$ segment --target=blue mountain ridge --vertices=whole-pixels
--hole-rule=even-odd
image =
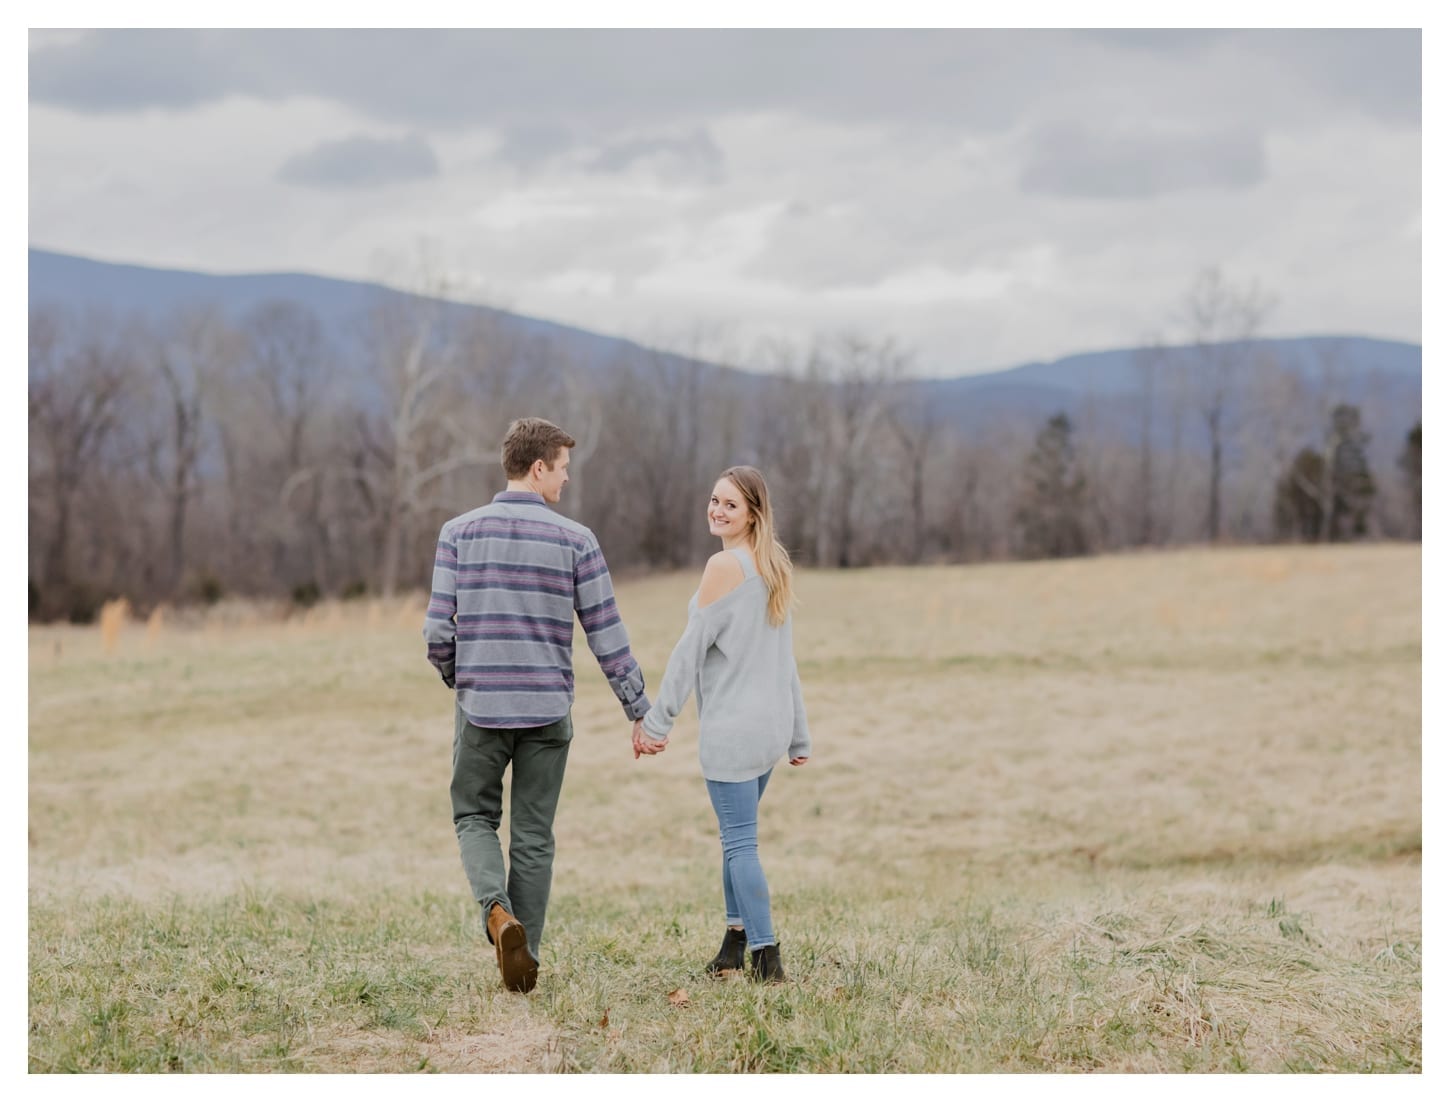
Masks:
[[[29,252],[29,292],[31,308],[52,303],[66,308],[103,310],[118,318],[135,315],[155,320],[183,307],[215,306],[234,319],[267,302],[289,301],[311,310],[333,335],[347,333],[377,306],[405,302],[418,296],[377,284],[296,273],[218,275],[104,262],[32,248]],[[494,318],[524,341],[545,338],[590,366],[637,346],[633,342],[485,306],[445,301],[445,310],[456,316],[476,315]]]
[[[217,275],[97,261],[35,248],[29,248],[29,295],[32,308],[50,303],[72,309],[100,309],[118,318],[130,315],[158,318],[185,306],[214,306],[233,318],[269,301],[288,300],[312,310],[327,329],[338,335],[358,332],[358,322],[379,303],[400,302],[416,296],[377,284],[296,273]],[[1080,353],[1055,360],[943,379],[918,379],[903,385],[918,389],[932,414],[969,432],[1008,421],[1040,420],[1060,410],[1077,417],[1090,407],[1096,422],[1132,440],[1138,429],[1143,389],[1139,348]],[[1325,361],[1334,363],[1336,400],[1373,402],[1378,423],[1370,426],[1379,439],[1398,438],[1420,417],[1422,348],[1416,344],[1357,336],[1307,336],[1253,340],[1253,352],[1298,373],[1311,390],[1323,382]],[[523,343],[543,340],[585,368],[602,369],[624,357],[644,353],[669,364],[732,372],[753,379],[751,373],[648,350],[637,342],[480,305],[445,301],[444,310],[458,317],[487,316]],[[1184,350],[1171,347],[1160,351],[1168,360]]]

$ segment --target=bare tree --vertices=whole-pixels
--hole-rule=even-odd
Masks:
[[[807,430],[817,461],[813,466],[813,502],[817,509],[815,562],[847,567],[857,563],[858,505],[865,477],[875,464],[872,441],[885,418],[891,386],[906,374],[911,357],[888,338],[877,344],[853,334],[843,334],[817,344],[807,360],[805,370],[811,419]]]
[[[799,562],[813,562],[817,542],[815,532],[820,516],[815,501],[819,480],[821,421],[825,387],[820,380],[807,378],[800,349],[788,341],[773,339],[761,342],[749,359],[760,374],[750,406],[750,459],[768,475],[789,472],[790,476],[770,480],[780,540]]]
[[[438,285],[431,294],[381,306],[372,314],[373,364],[383,399],[381,414],[361,425],[368,452],[381,463],[377,469],[361,463],[353,471],[354,478],[367,486],[367,500],[375,507],[381,551],[377,573],[379,592],[391,597],[397,589],[404,541],[417,528],[420,516],[438,509],[433,493],[446,474],[469,467],[482,467],[497,461],[493,440],[484,441],[470,409],[459,405],[463,362],[458,334],[450,329],[442,297],[444,288]]]
[[[1154,436],[1154,426],[1159,378],[1168,363],[1167,353],[1160,339],[1154,337],[1134,355],[1134,367],[1140,382],[1140,413],[1137,480],[1138,515],[1136,525],[1136,542],[1141,546],[1151,546],[1156,542],[1158,534],[1154,508],[1155,486],[1154,482],[1153,459],[1157,446]]]
[[[171,598],[178,597],[187,569],[186,542],[189,512],[203,489],[202,459],[207,447],[210,408],[222,377],[230,370],[241,351],[238,336],[215,309],[187,308],[166,319],[150,341],[147,356],[156,395],[155,413],[146,442],[146,464],[152,481],[161,493],[164,515],[165,572],[160,575],[159,594]]]
[[[1206,524],[1207,537],[1212,543],[1220,538],[1225,439],[1230,430],[1243,372],[1253,360],[1252,342],[1271,304],[1255,283],[1241,288],[1228,283],[1215,266],[1201,271],[1183,302],[1183,321],[1189,337],[1187,359],[1198,407],[1209,437],[1209,473]]]
[[[927,393],[918,384],[902,383],[894,387],[894,400],[886,411],[884,423],[900,449],[903,480],[907,492],[909,527],[905,557],[908,562],[920,563],[926,554],[928,541],[927,476],[945,433],[945,424]]]
[[[29,429],[32,452],[30,498],[32,507],[47,504],[49,516],[41,560],[44,612],[62,611],[60,606],[70,601],[74,517],[77,500],[89,483],[99,475],[103,450],[121,418],[126,389],[134,382],[136,366],[123,334],[109,319],[93,314],[71,342],[66,335],[67,320],[56,311],[43,309],[31,312],[29,330]]]
[[[650,566],[671,568],[684,565],[692,542],[694,513],[691,506],[700,491],[700,458],[703,423],[701,366],[669,354],[640,349],[615,365],[615,381],[611,396],[611,418],[618,436],[612,449],[620,471],[627,471],[633,490],[628,501],[636,551]]]
[[[576,394],[591,394],[584,426],[601,439],[596,459],[584,468],[589,497],[574,500],[574,510],[587,509],[588,521],[614,562],[641,561],[655,567],[673,568],[696,561],[712,547],[703,518],[705,498],[716,475],[726,466],[756,457],[744,420],[740,372],[713,362],[719,351],[711,348],[702,330],[668,342],[677,351],[663,352],[638,344],[627,346],[606,369],[611,377],[607,387],[576,387]]]
[[[1271,539],[1276,537],[1276,474],[1287,469],[1301,448],[1316,437],[1320,429],[1315,422],[1320,401],[1300,371],[1286,364],[1266,360],[1253,372],[1244,389],[1244,416],[1239,419],[1235,447],[1242,460],[1240,473],[1226,487],[1226,498],[1236,504],[1238,530],[1251,539]]]
[[[241,320],[244,348],[241,369],[226,381],[227,416],[220,421],[223,453],[227,470],[233,547],[250,549],[250,571],[238,563],[237,573],[252,575],[260,587],[279,580],[292,587],[309,584],[326,588],[330,580],[332,536],[325,479],[293,477],[320,466],[333,445],[333,418],[351,408],[351,397],[340,383],[336,356],[317,316],[298,303],[283,301],[261,304]]]

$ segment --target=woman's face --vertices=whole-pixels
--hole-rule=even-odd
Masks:
[[[740,490],[728,479],[721,478],[716,484],[711,493],[707,510],[707,519],[711,535],[724,539],[740,537],[747,533],[750,528],[748,507]]]

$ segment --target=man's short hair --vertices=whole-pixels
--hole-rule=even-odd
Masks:
[[[526,477],[536,460],[543,460],[548,468],[552,470],[562,448],[573,448],[576,444],[575,438],[545,419],[530,417],[515,420],[510,424],[501,448],[501,459],[506,476],[512,480]]]

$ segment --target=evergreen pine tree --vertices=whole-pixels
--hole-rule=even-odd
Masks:
[[[1397,464],[1403,475],[1412,506],[1410,530],[1414,538],[1419,538],[1421,534],[1422,503],[1421,460],[1421,422],[1417,421],[1411,430],[1407,433],[1405,443]]]
[[[1051,418],[1037,436],[1035,446],[1026,463],[1026,486],[1016,514],[1024,554],[1033,558],[1071,556],[1085,553],[1089,545],[1084,520],[1086,481],[1077,464],[1071,437],[1072,425],[1065,413],[1059,413]]]
[[[1351,540],[1369,534],[1369,514],[1376,489],[1367,458],[1368,434],[1362,430],[1359,407],[1342,403],[1333,409],[1327,429],[1325,452],[1306,447],[1299,452],[1276,486],[1275,519],[1279,537],[1309,542]]]
[[[1316,543],[1321,537],[1323,530],[1324,506],[1322,488],[1325,482],[1324,459],[1320,453],[1306,446],[1297,454],[1289,468],[1277,483],[1275,498],[1275,523],[1279,539]]]
[[[1361,427],[1361,415],[1357,406],[1342,404],[1335,407],[1331,416],[1332,432],[1331,478],[1333,489],[1333,511],[1330,528],[1330,539],[1338,541],[1354,539],[1368,535],[1368,517],[1376,489],[1366,453],[1369,436]]]

